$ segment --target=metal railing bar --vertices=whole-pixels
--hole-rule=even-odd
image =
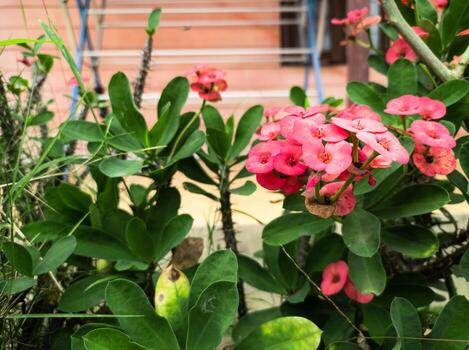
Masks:
[[[180,8],[163,8],[163,14],[224,14],[247,13],[253,14],[260,13],[302,13],[307,11],[306,6],[280,6],[278,7],[238,7],[224,8],[220,7]],[[152,8],[116,8],[98,9],[94,8],[89,10],[89,15],[137,15],[141,14],[147,15],[152,12]]]
[[[306,63],[307,61],[305,54],[303,57],[283,57],[261,58],[251,58],[247,59],[237,58],[204,58],[202,63],[208,64],[239,63],[247,64],[250,63]],[[193,65],[194,63],[194,58],[178,59],[157,59],[157,58],[152,61],[152,65],[167,65],[176,64],[180,65],[184,64]],[[110,65],[139,65],[140,61],[136,59],[135,60],[115,59],[101,59],[101,62]]]
[[[176,21],[162,21],[159,27],[166,27],[170,28],[179,27],[210,27],[217,26],[215,27],[246,26],[276,26],[299,25],[300,21],[294,19],[290,20],[279,20],[274,19],[270,20],[202,20],[182,21],[184,20]],[[143,28],[147,25],[145,21],[127,21],[125,22],[108,22],[103,24],[103,28]]]

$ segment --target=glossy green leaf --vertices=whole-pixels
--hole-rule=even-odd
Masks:
[[[184,189],[185,189],[190,192],[193,193],[197,194],[202,195],[211,199],[215,201],[219,201],[218,197],[211,193],[203,189],[197,185],[193,183],[188,182],[184,182],[183,185]]]
[[[385,245],[394,250],[405,255],[416,258],[428,258],[437,252],[439,244],[436,236],[428,229],[424,227],[415,225],[397,225],[399,226],[386,227],[382,232],[382,240]]]
[[[74,254],[82,256],[105,259],[112,260],[136,260],[136,258],[123,243],[116,238],[102,231],[85,226],[81,226],[76,229],[74,235],[77,241],[77,245]]]
[[[205,134],[200,130],[196,130],[188,136],[183,145],[179,148],[171,159],[171,164],[182,159],[187,158],[191,156],[200,149],[205,142]]]
[[[65,290],[59,301],[59,305],[58,306],[59,310],[67,312],[77,312],[86,310],[103,302],[105,298],[105,289],[109,280],[117,277],[108,275],[99,274],[86,277],[74,282],[67,288]]]
[[[177,131],[179,126],[179,117],[189,94],[189,81],[184,77],[176,77],[168,83],[168,84],[164,89],[160,98],[157,109],[158,111],[158,120],[155,124],[152,130],[152,135],[155,135],[156,139],[154,144],[157,146],[168,144],[173,138]],[[169,108],[164,114],[165,106],[169,104]]]
[[[379,219],[372,214],[362,209],[357,208],[344,218],[342,226],[342,232],[344,241],[348,249],[357,255],[364,257],[371,257],[377,252],[380,244],[380,238],[381,224]]]
[[[469,142],[466,142],[460,147],[459,152],[459,159],[461,167],[466,175],[466,177],[469,177]],[[469,191],[468,190],[467,187],[465,192]]]
[[[253,135],[256,130],[259,126],[261,122],[263,115],[263,107],[259,105],[256,105],[247,110],[241,118],[237,126],[233,144],[229,152],[228,159],[233,159],[239,155],[250,143]]]
[[[250,195],[255,192],[257,187],[256,186],[254,182],[250,181],[246,181],[243,185],[237,188],[230,189],[230,191],[233,195],[234,194],[246,196]]]
[[[274,319],[278,318],[282,316],[280,309],[277,306],[272,308],[264,309],[250,312],[241,318],[238,322],[234,327],[232,332],[232,336],[236,344],[240,343],[244,339],[257,328],[262,324]]]
[[[236,283],[228,282],[218,282],[209,286],[200,294],[195,305],[190,309],[186,345],[186,350],[211,350],[216,348],[220,343],[223,336],[232,323],[236,316],[236,312],[238,305],[238,292],[236,287]]]
[[[378,55],[373,54],[368,56],[368,65],[376,71],[382,74],[387,74],[387,73],[389,69],[390,65],[386,63],[384,56]]]
[[[32,118],[28,120],[28,126],[32,126],[45,125],[51,120],[53,119],[54,115],[54,113],[50,111],[45,110],[40,112],[37,115]]]
[[[73,121],[68,121],[62,124],[61,131],[61,135],[65,142],[69,142],[75,140],[81,140],[91,142],[100,142],[104,141],[104,128],[99,124],[94,122],[90,122],[82,120],[71,120]]]
[[[156,313],[162,317],[166,318],[174,331],[178,330],[183,326],[187,316],[189,295],[190,291],[190,285],[189,281],[183,272],[171,266],[163,271],[159,277],[155,287],[155,307]]]
[[[178,170],[182,172],[185,176],[192,180],[206,184],[215,184],[214,180],[209,176],[205,169],[203,169],[199,162],[193,157],[188,158],[184,159],[178,163]]]
[[[23,277],[14,279],[6,280],[0,280],[0,296],[17,294],[34,286],[37,284],[37,280],[29,277]]]
[[[462,277],[463,278],[467,281],[469,281],[469,250],[466,250],[461,259],[458,265],[453,266],[453,271],[458,277]]]
[[[437,23],[438,16],[437,12],[434,6],[427,0],[415,0],[415,10],[419,19],[419,23],[422,19],[426,19],[433,23]]]
[[[109,96],[113,113],[123,128],[135,136],[139,141],[141,145],[146,145],[147,143],[148,132],[146,123],[144,117],[138,110],[133,99],[129,81],[126,75],[122,71],[114,74],[110,81],[108,89],[109,91]]]
[[[316,241],[314,243],[310,249],[307,258],[305,270],[309,273],[318,272],[322,272],[325,267],[329,264],[337,261],[342,259],[346,251],[346,248],[342,236],[335,234],[328,234]]]
[[[86,350],[113,350],[117,349],[122,350],[145,350],[146,348],[137,344],[137,343],[131,341],[129,337],[124,333],[116,329],[110,328],[99,328],[89,332],[83,337],[84,343]]]
[[[425,349],[434,350],[462,350],[466,349],[467,341],[469,338],[469,301],[463,296],[455,296],[447,303],[441,312],[434,326],[429,338],[453,340],[461,340],[453,343],[449,341],[443,342],[440,341],[428,342],[428,347]]]
[[[158,261],[164,257],[170,250],[178,245],[187,235],[190,231],[193,223],[193,219],[190,215],[186,214],[182,214],[174,217],[168,221],[160,235],[157,235],[155,241],[155,251],[154,260]]]
[[[417,71],[416,67],[414,63],[406,59],[399,59],[391,65],[387,73],[388,77],[388,99],[392,99],[400,96],[408,94],[415,95],[417,92],[418,80],[417,75]]]
[[[255,330],[238,345],[235,348],[235,350],[266,350],[270,349],[281,350],[302,350],[304,349],[313,350],[317,349],[320,343],[322,331],[312,322],[304,318],[292,316],[279,318],[265,323]]]
[[[210,105],[206,105],[203,110],[202,113],[203,118],[206,129],[215,129],[223,131],[225,131],[225,125],[223,119],[223,118],[219,112],[216,108]]]
[[[7,241],[3,243],[3,250],[8,259],[9,262],[14,269],[20,273],[27,276],[32,276],[33,262],[32,258],[27,249],[23,246],[19,244],[12,242]]]
[[[146,30],[147,34],[152,35],[154,34],[160,23],[161,12],[162,12],[160,8],[155,8],[150,14],[148,18],[148,21]]]
[[[333,221],[329,219],[323,219],[308,213],[293,213],[284,215],[273,220],[264,227],[262,235],[262,239],[267,243],[271,245],[282,245],[295,240],[301,236],[312,235],[316,234],[330,227],[333,223]]]
[[[158,199],[156,205],[152,205],[149,210],[147,218],[147,227],[149,231],[152,236],[152,238],[156,239],[156,236],[160,235],[167,223],[177,215],[181,204],[181,197],[179,192],[176,188],[172,187],[164,187],[160,189]]]
[[[375,112],[379,113],[383,118],[389,118],[388,114],[384,113],[385,106],[385,102],[382,97],[375,92],[370,86],[361,82],[353,81],[348,83],[347,88],[347,93],[350,99],[355,103],[361,105],[367,105],[372,108]]]
[[[99,163],[99,168],[102,173],[111,178],[129,176],[134,175],[140,172],[143,165],[143,160],[134,160],[122,159],[114,157],[109,158],[105,159]]]
[[[125,233],[126,239],[128,246],[132,253],[142,258],[146,261],[150,261],[153,256],[155,248],[151,237],[147,230],[145,223],[139,217],[134,217],[127,223]]]
[[[286,294],[286,292],[274,277],[270,273],[267,269],[264,268],[255,260],[243,255],[238,255],[238,270],[239,278],[254,287],[260,290],[272,293],[282,294]]]
[[[374,214],[383,219],[390,219],[414,216],[431,212],[442,207],[450,201],[450,198],[448,192],[440,186],[428,184],[417,184],[403,188],[398,192],[371,210]]]
[[[459,101],[469,93],[469,82],[464,80],[451,80],[443,83],[433,90],[426,96],[430,97],[430,98],[439,100],[447,106],[451,106]]]
[[[122,329],[129,335],[131,339],[148,348],[154,350],[166,349],[171,350],[179,350],[179,346],[175,336],[167,320],[157,315],[148,300],[142,289],[136,284],[130,281],[122,279],[120,279],[109,282],[105,292],[107,304],[113,313],[119,315],[142,315],[142,317],[128,318],[117,318]]]
[[[447,47],[455,38],[457,33],[467,28],[467,24],[469,19],[469,3],[465,0],[453,0],[449,2],[448,8],[444,12],[441,19],[440,30],[444,46]]]
[[[398,336],[404,338],[408,337],[413,338],[422,338],[422,327],[418,313],[414,306],[407,299],[396,297],[391,304],[390,312],[391,320]],[[399,348],[403,350],[417,350],[422,349],[422,345],[421,341],[412,339],[398,339]]]
[[[68,236],[62,238],[53,244],[46,253],[43,258],[39,263],[33,270],[33,274],[37,274],[37,275],[53,271],[63,264],[74,251],[77,245],[76,240],[74,236]]]
[[[229,151],[230,146],[230,142],[229,135],[223,130],[208,128],[206,130],[207,143],[211,152],[213,151],[220,159],[224,159]]]
[[[290,100],[292,101],[294,105],[307,108],[308,106],[309,108],[309,101],[307,96],[305,92],[301,87],[297,86],[293,86],[290,90],[289,95]]]
[[[213,284],[220,282],[227,282],[236,283],[238,279],[237,277],[238,265],[235,254],[230,250],[220,250],[208,256],[198,268],[191,283],[190,301],[189,305],[191,309],[196,303],[203,291]]]
[[[389,312],[386,308],[379,306],[374,303],[369,303],[371,304],[366,304],[361,307],[363,314],[364,319],[363,321],[369,332],[374,341],[380,345],[382,344],[384,340],[382,337],[386,336],[387,333],[392,324]]]
[[[358,290],[365,294],[372,293],[379,296],[384,290],[386,285],[386,273],[383,266],[380,255],[376,254],[372,257],[361,257],[350,252],[348,256],[348,260],[350,277]]]

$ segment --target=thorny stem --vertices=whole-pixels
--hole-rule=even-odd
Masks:
[[[382,0],[382,5],[390,24],[398,30],[398,31],[411,46],[420,58],[442,81],[446,81],[456,79],[457,75],[444,65],[419,36],[415,32],[409,24],[405,20],[396,4],[395,0]]]
[[[458,65],[453,70],[453,71],[457,78],[462,78],[463,75],[467,65],[469,64],[469,45],[460,57],[460,61]]]
[[[146,79],[148,75],[150,68],[153,46],[153,35],[148,35],[145,47],[144,47],[141,65],[137,79],[135,83],[134,94],[134,100],[137,107],[140,108],[142,101],[142,97],[144,90]]]
[[[408,133],[407,132],[406,117],[401,115],[400,118],[401,123],[403,128],[404,133]]]
[[[239,255],[233,222],[229,186],[229,170],[222,166],[220,177],[220,201],[222,220],[222,225],[225,243],[227,249],[231,249],[238,257]],[[238,317],[240,318],[247,314],[247,308],[243,280],[238,280],[237,287],[239,296]]]
[[[358,146],[359,148],[359,141],[357,138],[355,134],[352,134],[353,152],[353,162],[355,163],[359,161]]]

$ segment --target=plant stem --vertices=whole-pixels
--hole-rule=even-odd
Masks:
[[[408,132],[407,131],[406,118],[405,116],[400,116],[401,123],[403,128],[404,133]]]
[[[150,67],[151,60],[153,47],[153,35],[148,35],[147,39],[146,44],[143,51],[142,60],[139,72],[137,79],[135,83],[134,92],[134,100],[137,107],[139,108],[141,107],[142,97],[144,90],[146,80]]]
[[[231,249],[238,257],[239,255],[233,222],[229,186],[229,170],[225,167],[221,168],[220,187],[220,201],[222,220],[222,228],[223,228],[225,244],[227,249]],[[238,318],[243,317],[247,312],[247,307],[245,298],[244,285],[242,280],[238,280],[237,286],[239,297],[238,314]]]
[[[462,78],[463,75],[467,65],[469,64],[469,45],[460,57],[460,61],[456,68],[453,69],[453,72],[457,78]]]
[[[358,146],[359,148],[359,141],[357,138],[355,134],[352,134],[353,152],[353,162],[355,163],[359,161]]]
[[[168,158],[168,162],[170,162],[175,153],[178,146],[184,136],[194,122],[195,122],[202,112],[206,104],[206,100],[203,100],[202,104],[199,110],[188,123],[179,134],[176,140]]]
[[[443,81],[453,80],[457,78],[455,74],[440,61],[431,50],[406,21],[400,12],[396,4],[395,0],[382,0],[382,5],[385,12],[391,25],[396,28],[414,50],[415,52],[426,65]]]

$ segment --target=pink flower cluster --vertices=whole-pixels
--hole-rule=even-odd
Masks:
[[[222,100],[220,92],[225,91],[228,87],[227,83],[225,79],[225,72],[214,68],[208,68],[204,65],[199,65],[190,70],[187,75],[195,75],[195,80],[191,84],[191,89],[199,94],[202,99],[211,102],[216,102]]]
[[[446,112],[446,106],[440,101],[425,97],[419,97],[411,95],[405,95],[389,101],[385,110],[386,113],[397,115],[403,118],[410,116],[419,115],[421,119],[414,120],[411,124],[409,130],[410,136],[415,140],[415,146],[412,158],[415,165],[422,173],[428,176],[442,175],[446,175],[452,172],[456,166],[456,157],[452,150],[456,145],[456,141],[445,126],[440,123],[435,121],[445,116]]]
[[[372,169],[390,167],[392,162],[407,163],[410,157],[397,138],[382,124],[380,116],[368,107],[355,105],[337,114],[329,105],[321,105],[312,108],[288,107],[283,110],[284,116],[277,120],[270,118],[268,122],[262,126],[258,133],[260,140],[250,151],[246,163],[247,170],[255,174],[260,185],[271,190],[281,190],[287,195],[296,192],[306,184],[306,207],[312,213],[321,217],[344,216],[351,212],[355,205],[352,182],[364,177],[368,178],[370,184],[374,183]]]
[[[388,64],[392,64],[400,58],[404,58],[410,61],[417,61],[418,58],[417,55],[412,48],[403,37],[400,36],[397,40],[394,41],[386,53],[385,59]],[[417,35],[423,39],[427,38],[429,34],[418,26],[414,26],[413,28]]]
[[[368,29],[372,26],[381,23],[381,16],[367,16],[369,10],[366,6],[365,8],[352,10],[348,12],[346,18],[340,19],[335,18],[330,21],[334,25],[338,25],[343,26],[347,28],[347,39],[342,43],[345,44],[350,41],[354,41],[357,35],[363,31]]]
[[[374,299],[374,294],[364,294],[360,293],[351,280],[349,276],[349,269],[347,263],[344,261],[340,260],[330,264],[323,270],[321,286],[321,290],[324,295],[329,296],[337,294],[342,290],[344,290],[345,294],[351,299],[359,303],[364,304],[370,303]]]
[[[433,6],[440,10],[442,10],[447,6],[448,2],[448,0],[431,0]],[[401,0],[403,4],[407,6],[412,5],[413,8],[413,1],[407,0]]]

